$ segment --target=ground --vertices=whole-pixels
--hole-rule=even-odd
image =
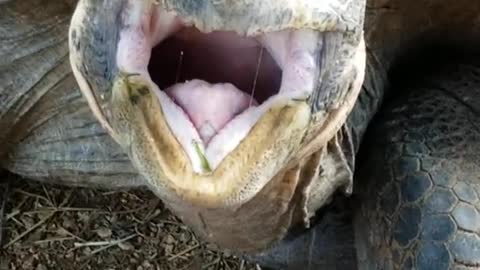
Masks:
[[[115,192],[80,188],[69,188],[41,184],[33,181],[28,181],[12,175],[3,175],[0,183],[9,182],[9,195],[4,208],[3,223],[4,231],[0,251],[0,270],[31,269],[39,270],[48,269],[110,269],[141,270],[156,269],[167,270],[171,269],[180,270],[201,269],[260,270],[260,266],[252,265],[227,253],[215,251],[213,247],[199,241],[191,231],[170,213],[152,193],[145,191],[119,191]]]

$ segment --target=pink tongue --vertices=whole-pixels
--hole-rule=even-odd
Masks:
[[[233,85],[229,83],[212,84],[199,80],[194,80],[183,83],[174,85],[164,91],[187,113],[199,133],[200,136],[205,143],[208,143],[212,137],[216,135],[225,125],[237,115],[242,112],[250,106],[256,106],[259,104],[247,94],[238,89]]]

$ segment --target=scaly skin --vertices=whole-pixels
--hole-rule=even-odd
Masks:
[[[11,1],[1,5],[0,14],[0,34],[2,38],[0,52],[1,61],[0,66],[0,140],[2,144],[0,148],[0,158],[3,168],[34,179],[71,185],[106,187],[128,187],[144,185],[127,156],[101,127],[93,116],[79,90],[69,65],[68,54],[68,39],[66,35],[74,5],[68,2],[32,0],[34,1]],[[31,9],[32,6],[42,6],[42,12],[38,13]]]
[[[440,71],[413,85],[401,88],[402,95],[395,95],[392,101],[387,103],[382,113],[367,135],[360,167],[357,185],[361,207],[357,208],[356,227],[357,245],[359,252],[359,269],[477,269],[480,264],[480,121],[480,62],[475,60],[474,64],[450,63]]]
[[[107,134],[94,117],[80,92],[71,72],[68,61],[67,30],[73,7],[72,1],[49,1],[29,0],[25,1],[10,1],[0,7],[0,35],[9,37],[0,40],[0,129],[0,160],[2,167],[27,177],[39,180],[94,187],[99,186],[113,188],[144,186],[144,180],[139,176],[122,150]],[[340,166],[354,168],[354,158],[369,122],[378,109],[388,88],[387,72],[396,60],[410,48],[420,45],[420,38],[434,43],[451,41],[460,46],[476,45],[475,19],[480,10],[480,4],[464,0],[423,1],[371,0],[368,4],[366,16],[365,33],[368,54],[366,79],[357,102],[346,123],[337,134],[337,146],[346,158]],[[414,236],[417,245],[403,248],[384,241],[391,238],[404,242],[414,238],[402,232],[395,234],[393,223],[382,223],[388,210],[388,206],[373,209],[370,205],[377,205],[376,197],[367,197],[357,219],[357,244],[364,245],[358,250],[360,266],[369,267],[362,255],[364,251],[374,255],[372,260],[379,261],[385,253],[391,255],[393,265],[407,267],[408,258],[415,258],[412,262],[420,268],[425,250],[431,254],[438,251],[438,241],[433,245],[424,238]],[[348,225],[349,219],[335,218],[331,219],[323,218],[313,229],[308,231],[306,239],[311,243],[307,249],[296,249],[296,256],[282,262],[281,256],[274,257],[277,265],[295,267],[307,265],[311,270],[318,266],[347,268],[355,263],[352,246],[346,239],[326,237],[322,226],[337,226],[339,233],[352,231]],[[470,252],[479,244],[474,241],[470,250],[454,243],[471,243],[476,236],[461,242],[468,233],[459,230],[458,211],[468,211],[469,207],[459,208],[465,203],[456,203],[449,213],[439,215],[446,224],[454,218],[456,226],[454,232],[441,232],[449,235],[447,263],[453,265],[454,259],[464,265],[471,266],[477,263],[479,256]],[[443,188],[435,178],[427,190],[439,190],[444,193],[420,193],[421,198],[413,204],[416,212],[427,213],[426,203],[422,200],[433,194],[441,195],[453,191],[457,200],[468,195],[458,193],[462,182]],[[362,215],[385,230],[382,236],[369,242],[358,232],[368,232],[372,227],[362,227]],[[422,115],[429,102],[427,93],[423,96],[405,96],[402,104],[417,101],[425,102],[410,110],[410,115]],[[457,164],[464,155],[455,157],[441,151],[463,146],[455,141],[446,148],[429,149],[443,154],[443,163],[449,162],[442,169]],[[415,130],[415,122],[401,130],[388,127],[388,134],[380,130],[374,140],[384,138],[387,145],[390,135]],[[372,144],[372,161],[388,149]],[[478,163],[473,162],[472,166],[456,170],[477,175]],[[388,123],[400,117],[408,117],[407,113],[393,113],[391,118],[384,119]],[[397,211],[392,215],[395,222],[409,216]],[[476,231],[468,221],[459,220],[465,230]],[[474,158],[474,139],[469,147],[458,148],[470,152]],[[428,234],[430,227],[423,218],[420,227]],[[286,241],[277,248],[284,249],[293,246]],[[405,184],[407,193],[420,191]],[[454,125],[453,118],[445,117],[446,125]],[[297,238],[297,247],[304,245],[305,238]],[[449,112],[464,115],[461,106],[453,107],[459,111]],[[42,12],[34,12],[31,7],[42,6]],[[437,167],[421,168],[431,174]],[[367,174],[360,184],[359,191],[363,181],[373,179]],[[415,162],[423,162],[424,156],[418,156]],[[393,155],[388,164],[398,162]],[[458,89],[454,86],[447,86],[448,91]],[[418,220],[413,216],[408,222],[414,223]],[[455,174],[449,169],[447,178]],[[315,249],[326,253],[311,253]],[[327,246],[332,248],[314,249]],[[377,185],[367,185],[373,189]],[[433,139],[428,136],[425,141]]]

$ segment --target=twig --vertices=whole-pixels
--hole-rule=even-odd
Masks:
[[[9,185],[8,181],[5,185],[5,187],[3,193],[0,193],[0,246],[3,242],[3,225],[4,221],[7,221],[4,218],[4,211],[6,206],[7,198],[9,195]]]
[[[177,258],[182,256],[187,253],[193,250],[198,248],[200,246],[198,243],[186,249],[168,258],[167,261],[171,261]]]
[[[224,259],[223,261],[224,261],[225,268],[228,268],[225,270],[231,270],[230,265],[229,267],[228,261]]]
[[[5,220],[7,221],[13,218],[20,213],[20,210],[18,209],[14,209],[11,213],[6,215]]]
[[[35,198],[43,200],[47,203],[50,203],[48,199],[40,195],[32,193],[19,189],[15,189],[14,191],[15,193],[19,193],[25,195],[29,197]]]
[[[86,242],[87,241],[82,238],[74,234],[63,227],[59,227],[59,229],[62,229],[65,234],[66,232],[66,234],[71,236],[71,237],[75,238],[80,241]]]
[[[25,224],[24,224],[14,217],[11,218],[6,220],[10,221],[8,220],[13,220],[15,223],[21,227],[26,228]]]
[[[211,266],[214,265],[218,264],[221,260],[221,257],[217,257],[214,261],[202,266],[202,269],[206,269]]]
[[[56,237],[58,238],[53,238],[41,240],[35,241],[34,244],[39,244],[55,242],[61,242],[76,239],[73,237]]]
[[[50,196],[50,195],[47,191],[44,184],[41,185],[43,190],[45,194],[47,199],[48,199],[50,205],[53,206],[55,205],[55,203]]]
[[[129,236],[122,239],[113,240],[105,241],[98,241],[82,243],[77,243],[79,242],[74,243],[74,247],[78,248],[83,247],[100,246],[113,245],[111,244],[115,245],[119,243],[123,242],[132,238],[137,235],[135,234],[133,234]]]
[[[129,236],[122,239],[111,241],[110,240],[110,244],[106,245],[95,250],[90,253],[87,257],[93,255],[109,248],[117,245],[121,243],[129,240],[138,235],[135,234],[133,234]]]
[[[240,266],[239,270],[243,270],[244,269],[245,261],[243,258],[240,263]]]
[[[48,216],[46,216],[43,218],[38,222],[28,229],[16,237],[8,243],[7,244],[3,246],[3,248],[7,248],[15,243],[37,228],[47,221],[49,219],[55,214],[56,214],[56,211],[52,211]]]
[[[74,247],[76,248],[87,247],[92,247],[109,245],[119,240],[112,240],[110,241],[96,241],[92,242],[78,243],[79,242],[74,243]]]
[[[102,211],[95,208],[85,208],[67,207],[42,207],[35,211],[53,210],[53,209],[58,212],[86,212],[97,211],[101,213],[111,213],[107,211]],[[34,210],[33,212],[35,212]]]

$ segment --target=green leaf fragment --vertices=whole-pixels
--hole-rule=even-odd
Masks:
[[[199,143],[195,141],[192,141],[193,144],[195,148],[195,150],[200,159],[202,168],[204,171],[211,172],[211,168],[208,162],[208,161],[203,153],[202,149],[201,148]]]

